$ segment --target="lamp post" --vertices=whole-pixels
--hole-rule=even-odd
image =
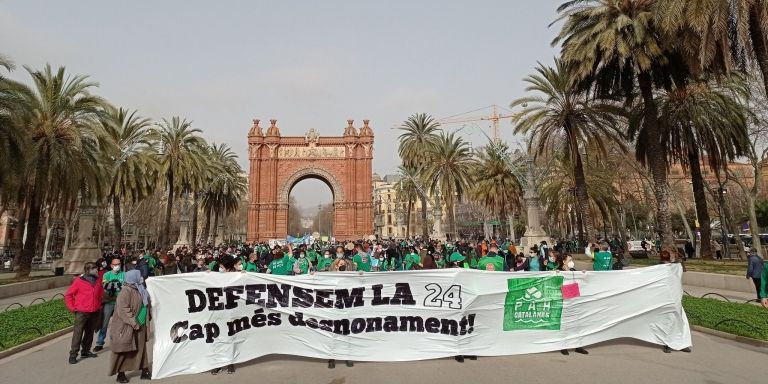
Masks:
[[[725,253],[729,258],[729,246],[728,237],[727,222],[725,206],[725,195],[727,192],[727,188],[721,185],[718,189],[718,195],[720,203],[721,217],[721,229],[723,240],[723,245],[725,248]]]

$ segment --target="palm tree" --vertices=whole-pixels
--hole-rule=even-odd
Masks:
[[[0,200],[1,204],[0,213],[4,210],[7,201],[12,200],[21,183],[22,170],[25,166],[23,163],[26,144],[23,132],[23,127],[13,120],[22,115],[24,105],[20,98],[19,84],[11,81],[6,81],[0,74]],[[0,66],[10,71],[14,68],[10,60],[0,55]]]
[[[481,203],[488,211],[498,214],[497,219],[500,221],[507,217],[511,211],[520,209],[520,199],[522,195],[522,188],[509,163],[510,155],[509,148],[506,144],[489,139],[489,143],[477,152],[478,161],[476,165],[472,179],[472,186],[470,194],[474,200]]]
[[[220,216],[227,216],[236,210],[247,191],[247,179],[243,175],[243,171],[237,162],[237,155],[225,144],[216,145],[215,143],[208,149],[212,160],[212,169],[218,170],[211,179],[207,180],[206,190],[202,195],[202,203],[206,215],[205,236],[208,240],[210,227],[210,214],[214,214],[214,241],[215,241]]]
[[[29,144],[29,149],[24,152],[27,167],[24,179],[30,181],[26,198],[27,234],[20,257],[17,276],[24,277],[29,275],[40,230],[41,213],[44,206],[62,201],[71,201],[80,193],[82,199],[100,198],[107,195],[108,183],[103,170],[108,168],[101,154],[114,149],[98,122],[103,110],[104,100],[89,93],[97,84],[88,80],[87,76],[65,76],[65,68],[61,67],[54,73],[48,64],[41,72],[25,67],[34,82],[32,87],[5,79],[4,88],[15,94],[19,108],[15,109],[14,123],[21,129]]]
[[[109,197],[113,205],[113,214],[115,234],[114,245],[119,246],[122,240],[122,220],[121,201],[126,199],[133,204],[149,195],[154,189],[158,164],[152,141],[152,133],[149,119],[138,116],[136,112],[110,106],[106,108],[106,116],[102,121],[102,125],[107,133],[116,144],[117,151],[111,156],[113,164]]]
[[[636,145],[646,157],[637,156],[640,162],[648,165],[654,179],[654,194],[656,202],[657,230],[665,249],[674,250],[674,240],[670,225],[669,198],[669,187],[667,181],[667,163],[658,118],[658,108],[654,95],[654,86],[668,87],[672,76],[684,79],[687,69],[680,56],[665,49],[662,35],[655,21],[654,5],[657,1],[647,0],[571,0],[562,4],[558,9],[561,14],[557,21],[564,21],[560,34],[554,39],[553,44],[562,43],[562,60],[568,66],[580,88],[593,91],[595,97],[602,98],[623,94],[629,104],[633,99],[635,85],[639,88],[644,107],[644,123],[642,132],[638,135]]]
[[[403,132],[399,137],[399,154],[402,160],[403,164],[409,167],[423,168],[429,161],[428,156],[429,151],[433,149],[437,142],[440,129],[439,123],[431,116],[424,113],[411,115],[400,127]],[[420,195],[421,205],[422,227],[422,238],[429,238],[429,230],[427,223],[428,197],[425,195]]]
[[[429,150],[428,155],[430,160],[425,169],[425,177],[428,182],[430,192],[434,194],[440,193],[445,201],[449,213],[447,235],[452,239],[456,234],[456,227],[454,218],[455,212],[455,202],[461,200],[470,184],[471,176],[475,161],[472,156],[472,152],[468,142],[464,141],[461,137],[456,137],[454,133],[441,133],[435,146]]]
[[[660,113],[659,119],[664,131],[669,134],[665,139],[669,161],[677,161],[685,168],[690,170],[697,214],[701,230],[701,258],[712,259],[710,245],[711,238],[710,219],[706,199],[706,187],[701,168],[702,159],[718,176],[721,169],[727,169],[728,163],[738,157],[744,156],[749,148],[748,121],[751,115],[745,104],[749,97],[749,89],[745,80],[736,74],[719,83],[700,81],[679,86],[669,91],[659,93],[657,97]],[[637,126],[630,127],[630,134],[637,133]]]
[[[408,238],[410,235],[410,219],[413,206],[415,200],[423,196],[425,191],[420,189],[423,184],[419,179],[423,174],[424,172],[412,165],[403,165],[398,166],[398,171],[399,179],[395,186],[396,195],[400,201],[406,203],[405,217],[404,217],[406,229],[405,237]]]
[[[596,102],[582,91],[577,88],[572,75],[561,60],[557,60],[554,68],[539,64],[535,74],[524,79],[529,85],[525,90],[535,94],[512,101],[511,107],[524,106],[516,120],[515,134],[529,134],[535,157],[548,153],[561,153],[570,159],[569,163],[574,165],[572,177],[578,202],[576,211],[581,215],[585,233],[580,233],[580,241],[583,242],[595,235],[594,223],[589,208],[589,196],[581,153],[586,151],[588,144],[597,151],[596,155],[605,156],[607,146],[614,144],[624,147],[624,136],[621,131],[620,118],[622,110],[613,104]]]
[[[207,142],[197,134],[202,130],[191,127],[191,122],[175,116],[169,121],[164,118],[154,133],[153,139],[157,141],[160,147],[158,151],[159,175],[164,179],[167,190],[167,201],[163,232],[160,242],[160,246],[167,247],[170,242],[170,236],[171,216],[175,197],[191,184],[192,180],[199,176],[205,160],[204,155]]]

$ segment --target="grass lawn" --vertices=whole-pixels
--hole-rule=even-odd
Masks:
[[[716,273],[741,276],[746,276],[747,265],[747,261],[713,260],[690,259],[684,263],[687,271],[699,272]],[[630,259],[629,264],[631,266],[643,266],[656,265],[660,262],[658,259]]]
[[[760,306],[740,303],[731,303],[715,299],[699,298],[684,295],[682,302],[690,323],[696,325],[750,338],[768,341],[768,310]]]
[[[63,299],[57,299],[34,305],[23,308],[11,309],[5,312],[0,312],[0,350],[4,350],[23,343],[65,328],[71,325],[74,320],[74,315],[69,312],[65,304]]]

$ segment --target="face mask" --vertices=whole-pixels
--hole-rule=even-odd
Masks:
[[[90,268],[89,274],[92,275],[96,276],[98,274],[98,270],[96,268],[92,268],[91,270]]]
[[[103,261],[101,264],[102,268],[106,268],[107,264],[106,261]]]
[[[219,268],[219,272],[225,272],[225,268],[223,266]]]
[[[341,253],[337,253],[336,256],[337,259],[339,259],[343,258],[344,255]]]
[[[138,264],[137,263],[137,260],[133,260],[132,263],[134,265]]]
[[[303,253],[301,253],[300,256],[300,258],[305,258],[305,254]]]
[[[238,271],[242,271],[243,268],[241,264],[237,264],[235,267],[236,270]]]
[[[330,258],[330,254],[324,254],[324,258],[329,259]]]
[[[114,272],[119,272],[121,267],[120,265],[114,265],[113,264],[112,269]]]
[[[343,265],[339,267],[339,271],[346,271],[346,265]]]
[[[556,261],[555,260],[555,258],[553,257],[549,257],[549,261],[552,262]]]
[[[573,261],[570,261],[567,263],[567,267],[570,269],[574,268],[575,265]]]

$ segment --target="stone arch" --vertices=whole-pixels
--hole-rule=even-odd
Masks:
[[[289,176],[281,186],[278,195],[278,203],[287,204],[288,202],[291,189],[299,182],[307,178],[317,178],[326,183],[331,190],[333,197],[334,204],[336,204],[344,202],[344,190],[342,184],[334,174],[320,167],[313,166],[299,169]]]

